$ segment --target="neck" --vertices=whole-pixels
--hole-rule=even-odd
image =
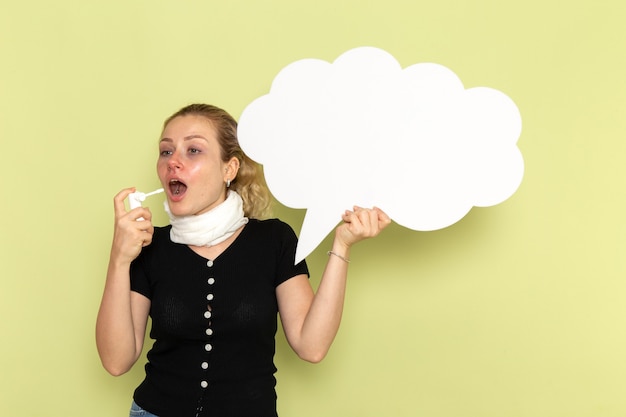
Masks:
[[[241,198],[235,191],[230,191],[223,202],[204,213],[188,216],[177,216],[172,214],[166,201],[165,204],[165,209],[169,217],[172,228],[170,232],[170,237],[173,242],[185,244],[192,246],[205,247],[212,247],[228,239],[248,221],[243,212],[243,203]]]

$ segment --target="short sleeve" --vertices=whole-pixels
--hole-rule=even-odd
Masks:
[[[138,257],[131,263],[130,272],[130,279],[131,291],[139,293],[150,299],[152,298],[152,293],[146,266],[150,251],[147,246],[142,251]]]
[[[280,255],[278,261],[276,278],[275,283],[276,287],[289,279],[302,274],[309,276],[309,271],[305,259],[294,265],[297,243],[297,236],[291,227],[287,224],[281,221],[280,220],[278,233],[281,244],[280,249]]]

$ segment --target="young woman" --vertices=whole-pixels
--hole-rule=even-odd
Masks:
[[[96,325],[97,348],[103,365],[112,375],[121,375],[131,368],[142,352],[148,316],[152,318],[151,337],[156,340],[149,353],[145,379],[135,392],[130,415],[169,417],[216,416],[276,417],[275,368],[273,361],[278,312],[289,344],[301,359],[316,363],[324,358],[337,332],[341,319],[351,245],[363,239],[375,236],[391,222],[388,216],[379,209],[354,208],[343,213],[317,293],[310,286],[306,262],[294,265],[296,236],[289,226],[277,219],[262,220],[271,201],[256,164],[243,153],[237,141],[235,120],[225,111],[210,105],[194,104],[180,110],[166,120],[159,145],[157,172],[167,197],[165,207],[171,221],[168,227],[153,227],[149,208],[140,207],[126,212],[124,200],[134,189],[124,189],[114,197],[115,227],[105,287]]]

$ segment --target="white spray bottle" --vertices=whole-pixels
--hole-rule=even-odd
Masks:
[[[147,193],[140,192],[136,192],[129,194],[128,198],[128,202],[130,210],[142,206],[142,202],[146,199],[146,197],[164,192],[163,187],[154,191]],[[136,220],[143,220],[143,218],[139,218]]]

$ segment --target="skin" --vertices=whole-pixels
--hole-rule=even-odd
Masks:
[[[210,210],[225,200],[226,196],[225,182],[235,178],[239,168],[239,162],[235,157],[226,162],[221,160],[220,147],[216,137],[217,133],[208,119],[201,116],[190,115],[173,119],[164,129],[159,146],[159,156],[157,164],[157,173],[163,187],[165,188],[170,208],[173,214],[180,216],[201,214]],[[169,187],[170,180],[180,180],[188,186],[186,192],[181,195],[174,195]]]
[[[100,358],[106,370],[115,376],[129,371],[142,352],[151,300],[130,290],[130,264],[151,241],[154,229],[150,209],[141,207],[126,212],[124,201],[135,188],[126,188],[114,196],[115,227],[105,287],[96,325],[96,340]],[[226,161],[221,160],[215,129],[208,120],[200,116],[189,115],[175,118],[164,129],[160,143],[157,173],[166,193],[171,212],[179,216],[205,213],[226,199],[226,181],[235,179],[240,164],[236,158]],[[314,293],[307,275],[298,275],[279,285],[276,290],[280,316],[288,343],[301,359],[316,363],[325,357],[339,328],[345,297],[348,263],[337,256],[330,255],[318,288]],[[342,222],[335,230],[331,251],[348,259],[352,245],[364,239],[376,236],[391,223],[389,217],[378,208],[367,209],[356,207],[343,213]],[[189,247],[207,259],[216,259],[239,235],[243,227],[226,241],[211,247]],[[181,181],[187,185],[185,193],[176,194],[169,184],[172,179]]]

